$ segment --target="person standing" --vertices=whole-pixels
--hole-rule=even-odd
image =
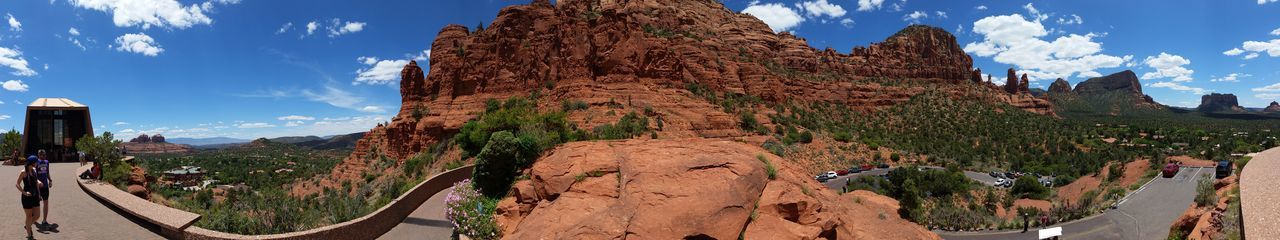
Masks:
[[[28,235],[27,239],[33,239],[31,226],[38,217],[38,207],[40,206],[39,189],[43,187],[43,182],[39,182],[35,169],[36,161],[27,161],[24,166],[24,170],[20,174],[15,186],[21,193],[21,203],[23,208],[25,220],[23,225]]]
[[[45,226],[49,225],[48,220],[49,206],[49,190],[52,184],[50,176],[49,165],[50,163],[44,150],[38,150],[37,154],[38,158],[36,165],[36,172],[39,179],[43,184],[39,192],[40,198],[42,202],[43,216],[40,226]]]

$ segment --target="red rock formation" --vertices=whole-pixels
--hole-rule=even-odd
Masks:
[[[1276,112],[1280,112],[1280,103],[1273,101],[1264,109],[1263,108],[1263,112],[1269,112],[1267,113]]]
[[[130,140],[129,141],[129,142],[136,143],[148,143],[152,142],[152,141],[151,137],[145,134],[142,134]]]
[[[431,46],[430,69],[424,77],[415,61],[402,70],[402,106],[394,119],[371,130],[322,185],[337,186],[340,179],[358,179],[367,167],[368,157],[378,153],[401,161],[450,135],[482,111],[486,100],[538,94],[536,101],[544,108],[556,108],[562,100],[584,101],[593,108],[623,104],[622,109],[576,111],[567,117],[584,129],[615,121],[623,114],[603,115],[597,111],[640,112],[649,107],[664,122],[663,137],[736,137],[752,135],[737,128],[737,117],[726,113],[716,104],[688,93],[685,86],[700,85],[717,92],[753,95],[767,101],[795,101],[843,104],[868,112],[902,102],[928,89],[917,85],[879,84],[876,80],[932,84],[958,96],[991,101],[1009,100],[994,91],[977,90],[958,83],[971,76],[972,61],[951,34],[940,28],[918,25],[909,26],[879,43],[853,49],[850,54],[814,49],[803,39],[787,33],[775,34],[758,18],[730,11],[717,1],[669,0],[635,1],[565,1],[553,6],[548,1],[540,0],[530,4],[503,8],[486,30],[473,32],[460,25],[449,25],[440,30]],[[1046,114],[1041,104],[1013,104]]]
[[[151,142],[156,143],[164,143],[166,142],[165,137],[159,134],[156,134],[151,137]]]
[[[1004,87],[1005,91],[1010,94],[1016,94],[1020,88],[1019,86],[1019,81],[1016,73],[1014,69],[1010,68],[1007,73],[1007,79],[1006,83]]]
[[[498,203],[497,221],[504,229],[504,237],[512,239],[610,239],[633,238],[656,239],[682,239],[701,237],[712,239],[735,239],[741,234],[747,239],[938,239],[936,235],[917,225],[900,218],[896,212],[897,202],[890,198],[863,191],[840,196],[814,181],[788,162],[756,146],[725,140],[700,139],[639,140],[602,142],[575,142],[560,146],[536,162],[529,171],[530,179],[517,182],[512,188],[510,196]],[[777,170],[774,178],[768,175],[765,160]],[[593,171],[603,174],[598,177],[579,177]]]
[[[1020,93],[1030,93],[1029,86],[1029,82],[1027,74],[1023,73],[1021,77],[1018,87]]]
[[[982,73],[980,68],[974,70],[971,77],[971,81],[974,83],[982,83]]]
[[[1048,93],[1053,94],[1066,94],[1071,92],[1071,87],[1070,83],[1065,80],[1061,78],[1058,78],[1052,83],[1048,89]]]

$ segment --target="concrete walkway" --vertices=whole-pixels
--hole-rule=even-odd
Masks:
[[[434,195],[421,205],[413,212],[400,224],[378,238],[384,240],[406,240],[429,239],[450,239],[453,228],[452,224],[445,218],[444,209],[444,198],[453,190],[449,188]]]
[[[50,223],[59,225],[56,232],[34,233],[35,239],[163,239],[159,234],[143,227],[151,225],[143,221],[136,221],[116,212],[87,194],[78,187],[75,180],[78,174],[73,173],[80,163],[51,163],[52,187],[50,191]],[[24,220],[20,200],[20,194],[13,186],[22,170],[21,166],[0,166],[0,178],[4,184],[0,191],[0,239],[25,239],[26,234],[22,226]]]
[[[1248,164],[1241,170],[1240,179],[1241,209],[1245,238],[1250,239],[1280,239],[1280,187],[1276,187],[1277,181],[1280,177],[1280,148],[1273,148],[1256,154]]]

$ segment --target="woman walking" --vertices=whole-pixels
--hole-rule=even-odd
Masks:
[[[35,161],[27,161],[23,170],[20,174],[15,186],[21,193],[21,201],[25,218],[24,227],[28,235],[26,239],[33,239],[31,226],[38,217],[38,208],[40,204],[39,192],[44,183],[40,181],[36,175]]]

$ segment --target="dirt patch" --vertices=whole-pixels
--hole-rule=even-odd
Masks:
[[[1020,207],[1030,207],[1037,208],[1045,212],[1047,212],[1051,209],[1052,203],[1046,200],[1028,199],[1024,198],[1022,199],[1015,200],[1014,204],[1007,209],[997,209],[997,217],[1006,219],[1016,217],[1017,211],[1016,209]]]
[[[1101,180],[1095,176],[1084,176],[1069,184],[1057,188],[1057,194],[1060,201],[1074,204],[1078,202],[1081,196],[1086,192],[1090,190],[1100,190]]]
[[[1185,167],[1215,167],[1216,163],[1212,161],[1208,160],[1194,158],[1189,156],[1181,155],[1183,156],[1172,156],[1168,157],[1168,162],[1175,162],[1180,164]]]
[[[1119,180],[1120,186],[1125,187],[1129,186],[1135,183],[1141,179],[1147,170],[1150,166],[1150,160],[1146,159],[1142,159],[1134,161],[1125,164],[1123,174]]]

